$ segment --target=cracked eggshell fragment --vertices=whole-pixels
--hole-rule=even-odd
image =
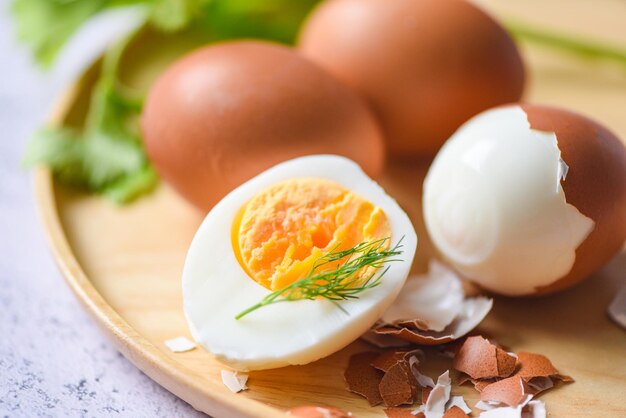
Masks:
[[[493,300],[485,297],[478,297],[476,298],[466,299],[462,306],[460,315],[448,326],[442,332],[415,330],[406,328],[388,327],[384,326],[380,328],[375,329],[375,332],[381,335],[385,335],[397,337],[417,344],[426,345],[436,345],[448,343],[464,336],[476,327],[485,317],[489,312],[493,304]]]
[[[302,418],[349,418],[354,416],[351,412],[346,412],[337,408],[329,407],[318,406],[308,405],[303,405],[292,408],[287,412],[287,416]]]
[[[393,305],[384,313],[382,320],[382,325],[373,330],[380,335],[397,337],[417,344],[428,345],[436,345],[451,342],[467,334],[479,324],[489,312],[493,303],[492,299],[482,297],[466,298],[461,281],[454,271],[436,261],[431,261],[429,271],[426,275],[410,278]]]
[[[361,335],[360,339],[366,342],[379,348],[399,348],[403,347],[410,346],[411,342],[389,335],[377,334],[374,329],[370,329],[362,335]]]
[[[435,386],[431,391],[424,405],[424,414],[426,418],[442,418],[446,410],[446,405],[450,399],[451,387],[451,380],[449,374],[449,370],[440,375]]]
[[[379,386],[380,394],[385,405],[391,407],[396,407],[402,405],[412,405],[417,395],[417,383],[409,368],[407,362],[401,361],[396,363],[388,369],[380,382]]]
[[[171,351],[176,353],[186,352],[192,350],[197,346],[194,342],[183,336],[178,337],[174,338],[164,341],[164,345]]]
[[[467,338],[454,358],[453,367],[457,370],[466,374],[473,379],[486,379],[498,377],[501,378],[510,376],[515,370],[518,358],[508,353],[490,342],[481,336],[473,336]]]
[[[413,415],[410,409],[393,407],[391,408],[386,408],[383,410],[387,418],[415,418],[415,415]]]
[[[608,309],[608,313],[615,323],[626,329],[626,286],[623,286],[611,303]]]
[[[529,391],[524,379],[518,376],[513,376],[488,385],[480,392],[480,400],[491,402],[499,402],[514,407],[520,405],[526,397]]]
[[[452,396],[446,406],[449,409],[456,407],[460,409],[466,414],[471,414],[472,410],[471,409],[467,404],[464,399],[463,396],[457,396]]]
[[[457,406],[453,406],[450,408],[444,413],[443,418],[465,418],[469,415],[465,412],[459,407]]]
[[[561,375],[549,359],[545,356],[537,353],[519,352],[518,355],[518,360],[520,367],[515,375],[528,380],[538,377],[549,377],[564,381],[565,382],[571,382],[574,380],[570,377],[565,375]]]
[[[511,105],[490,110],[471,119],[450,138],[436,157],[425,180],[423,202],[425,223],[434,244],[447,261],[464,276],[494,292],[514,296],[553,292],[574,284],[599,268],[618,251],[626,235],[626,215],[622,209],[626,204],[626,150],[620,141],[609,131],[585,117],[559,109],[530,105]]]
[[[221,370],[221,378],[223,383],[228,389],[234,393],[238,393],[239,392],[247,389],[246,383],[248,379],[248,375],[230,371],[228,370]]]
[[[537,400],[532,400],[529,395],[522,403],[516,407],[499,406],[487,404],[481,401],[477,404],[477,408],[486,410],[479,415],[479,418],[546,418],[546,410],[544,402]]]
[[[361,352],[351,356],[347,367],[344,373],[344,377],[349,391],[360,395],[366,398],[371,407],[382,403],[383,400],[380,393],[379,386],[384,374],[383,372],[370,365],[380,354],[376,352]]]
[[[427,274],[410,277],[405,284],[399,296],[384,314],[381,320],[390,324],[398,324],[423,330],[442,331],[459,315],[465,295],[463,289],[461,281],[453,271],[435,260],[431,260]]]

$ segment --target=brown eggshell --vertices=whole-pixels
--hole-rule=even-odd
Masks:
[[[380,394],[385,405],[390,407],[394,407],[402,405],[409,405],[413,404],[416,397],[417,389],[417,383],[406,362],[397,362],[387,371],[380,382],[379,386]]]
[[[462,410],[462,409],[457,406],[453,406],[444,413],[443,418],[465,418],[469,416]]]
[[[520,352],[518,355],[518,360],[520,365],[519,369],[514,375],[524,378],[527,382],[536,377],[549,377],[553,379],[560,380],[565,383],[570,383],[574,381],[572,377],[560,374],[549,359],[545,356],[540,354],[524,352]]]
[[[383,372],[371,366],[371,364],[380,354],[376,352],[363,352],[352,355],[349,360],[349,363],[344,373],[344,377],[349,391],[365,397],[371,406],[375,406],[383,402],[379,389],[379,385],[384,375]]]
[[[589,235],[577,249],[575,262],[570,272],[564,277],[545,287],[538,289],[538,294],[553,293],[571,286],[589,276],[600,268],[620,251],[626,237],[626,149],[621,141],[611,132],[593,120],[573,112],[546,106],[523,104],[523,108],[533,129],[555,133],[562,158],[569,167],[566,179],[561,182],[565,195],[566,201],[595,222],[595,226]]]
[[[386,408],[383,410],[386,415],[387,418],[416,418],[416,416],[412,414],[412,410],[407,408],[398,408],[394,407],[392,408]]]
[[[307,57],[320,64],[356,90],[368,101],[381,121],[391,153],[401,156],[416,155],[434,155],[447,138],[464,122],[474,115],[493,106],[519,100],[523,90],[525,75],[523,64],[517,48],[508,34],[493,18],[469,2],[458,0],[330,0],[321,3],[305,24],[300,36],[299,47]]]
[[[369,330],[359,338],[370,344],[375,346],[379,348],[395,348],[406,347],[412,344],[408,341],[388,335],[384,335],[378,334],[373,330]]]
[[[142,131],[149,157],[162,177],[184,197],[203,210],[208,210],[226,194],[245,181],[282,161],[309,154],[339,154],[354,160],[371,176],[377,176],[382,170],[384,162],[384,146],[377,122],[361,99],[352,91],[320,68],[289,48],[268,42],[239,41],[217,44],[197,50],[175,62],[154,84],[147,99],[141,121]]]
[[[406,362],[405,359],[407,351],[399,351],[389,350],[391,351],[386,351],[380,354],[377,358],[372,361],[371,366],[386,373],[393,366],[399,362]]]
[[[453,367],[457,370],[466,374],[473,379],[486,379],[498,377],[508,377],[514,372],[516,365],[516,358],[510,355],[481,336],[468,337],[456,355],[453,362]]]
[[[513,376],[488,385],[481,390],[480,399],[484,401],[500,402],[510,406],[515,407],[521,403],[525,396],[529,391],[525,381],[520,376]]]
[[[290,409],[287,413],[288,416],[296,417],[301,418],[348,418],[353,417],[352,413],[348,412],[335,408],[322,406],[305,405],[303,406],[298,406]]]

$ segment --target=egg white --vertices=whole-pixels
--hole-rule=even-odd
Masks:
[[[375,323],[400,292],[411,267],[417,243],[416,233],[407,215],[385,191],[365,174],[356,163],[343,157],[328,155],[318,155],[299,158],[279,164],[245,183],[230,193],[211,210],[195,235],[186,258],[183,275],[183,295],[184,309],[190,330],[195,340],[221,361],[238,370],[257,370],[309,363],[336,352],[357,338]],[[360,293],[359,299],[341,302],[348,315],[328,300],[285,302],[264,307],[238,320],[234,316],[256,303],[271,292],[250,278],[238,262],[232,248],[231,229],[237,211],[256,194],[282,180],[312,177],[332,180],[383,209],[390,223],[392,247],[403,237],[401,261],[389,263],[389,269],[377,287]]]

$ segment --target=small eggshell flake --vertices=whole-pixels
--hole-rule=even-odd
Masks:
[[[446,407],[450,409],[450,408],[457,407],[461,409],[465,414],[470,414],[472,411],[470,407],[467,404],[462,396],[452,396],[448,403]]]
[[[359,337],[373,325],[398,295],[409,272],[417,243],[417,238],[409,218],[393,199],[352,161],[339,156],[319,155],[291,160],[278,165],[238,187],[218,203],[206,217],[195,236],[188,253],[183,273],[184,308],[190,330],[196,341],[223,362],[238,370],[257,370],[309,363],[341,349]],[[361,292],[358,299],[339,302],[344,311],[328,300],[305,300],[273,304],[257,310],[239,320],[234,317],[271,293],[249,277],[236,259],[231,242],[231,228],[237,211],[257,193],[281,181],[308,177],[332,180],[376,205],[384,211],[390,222],[392,244],[403,238],[401,261],[389,263],[389,268],[377,287]]]
[[[594,221],[567,202],[561,182],[566,174],[567,161],[562,161],[556,133],[531,129],[526,113],[519,105],[511,105],[490,110],[475,117],[460,128],[446,143],[435,159],[424,182],[423,206],[426,226],[435,245],[446,259],[463,275],[492,291],[508,295],[521,295],[534,293],[539,288],[547,286],[568,274],[576,259],[576,250],[594,228]]]
[[[228,389],[234,393],[238,393],[239,392],[247,389],[246,383],[248,379],[248,375],[230,371],[226,370],[221,370],[221,378],[223,383]]]
[[[424,413],[426,418],[442,418],[446,410],[446,406],[450,398],[451,386],[451,380],[449,376],[449,370],[440,375],[435,386],[430,393],[424,407]]]
[[[349,418],[354,416],[351,412],[346,412],[337,408],[318,406],[306,405],[298,406],[290,409],[287,413],[288,416],[296,417],[301,418]]]
[[[192,341],[183,336],[182,336],[167,340],[164,343],[167,348],[171,351],[177,353],[189,351],[195,348],[196,344]]]
[[[465,418],[468,416],[466,412],[458,406],[453,406],[447,410],[443,416],[443,418]]]
[[[478,418],[546,418],[547,415],[545,405],[542,401],[536,400],[531,400],[530,395],[521,404],[516,407],[499,406],[502,404],[492,405],[480,401],[476,406],[480,409],[486,410],[480,414]]]
[[[626,329],[626,286],[623,286],[622,288],[615,297],[609,306],[608,313],[615,323]]]
[[[415,418],[415,415],[412,414],[410,409],[393,407],[391,408],[386,408],[383,410],[386,415],[387,418]]]

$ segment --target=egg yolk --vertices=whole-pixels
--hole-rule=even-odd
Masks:
[[[238,260],[250,277],[271,291],[281,289],[308,275],[316,260],[332,251],[351,248],[363,242],[370,242],[391,236],[391,227],[386,215],[382,209],[333,181],[316,178],[302,178],[283,181],[260,192],[241,208],[234,221],[232,232],[233,247]],[[388,248],[388,241],[382,249]]]

